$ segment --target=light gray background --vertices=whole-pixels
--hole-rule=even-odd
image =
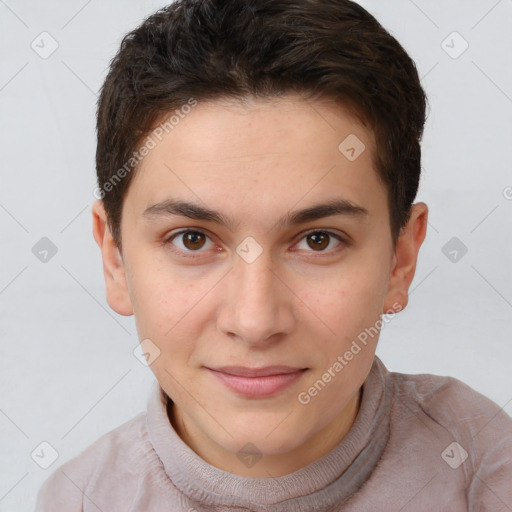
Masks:
[[[0,0],[0,88],[1,180],[0,195],[1,255],[0,278],[1,351],[0,366],[0,511],[32,511],[38,489],[53,470],[101,436],[144,410],[153,374],[133,356],[138,340],[133,319],[118,316],[106,305],[100,253],[92,237],[90,209],[93,201],[96,95],[123,34],[166,2],[113,0],[32,1]],[[511,158],[512,126],[512,0],[415,0],[366,0],[362,3],[398,39],[416,62],[431,105],[423,143],[423,177],[418,198],[430,206],[430,229],[420,256],[409,307],[384,328],[377,353],[391,370],[409,373],[432,373],[457,377],[512,412],[512,264],[512,187]],[[60,455],[48,469],[42,469],[30,456],[43,440],[51,444]],[[42,237],[48,237],[59,251],[44,264],[31,250]],[[469,249],[453,263],[441,250],[455,236]],[[54,53],[45,59],[36,53],[51,50],[52,40],[42,32],[46,30],[59,45]],[[456,59],[464,41],[451,33],[456,30],[470,47]]]

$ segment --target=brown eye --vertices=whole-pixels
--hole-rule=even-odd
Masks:
[[[332,253],[349,244],[339,235],[330,231],[316,230],[304,234],[298,245],[298,249],[303,249],[307,252],[328,253]],[[332,246],[332,241],[338,242],[336,245]],[[303,242],[306,246],[300,247]]]
[[[196,252],[200,254],[204,252],[203,248],[208,248],[208,241],[212,246],[214,245],[206,234],[201,231],[188,229],[175,233],[162,242],[171,248],[175,252],[186,256]]]
[[[194,231],[191,231],[183,233],[183,245],[188,249],[192,250],[196,250],[202,248],[205,242],[206,238],[204,234],[199,232]]]
[[[318,232],[307,235],[308,246],[316,250],[322,250],[326,248],[329,244],[330,236],[323,232]],[[311,241],[311,243],[308,242]]]

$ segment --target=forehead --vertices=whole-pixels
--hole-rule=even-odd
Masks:
[[[299,155],[305,151],[317,156],[322,153],[337,155],[339,151],[339,145],[348,135],[357,136],[373,154],[375,144],[373,132],[364,126],[352,110],[328,99],[312,101],[307,101],[297,94],[289,94],[282,97],[260,98],[248,97],[238,100],[226,98],[200,102],[187,114],[182,116],[178,125],[172,128],[173,137],[168,133],[162,134],[168,144],[175,142],[173,150],[175,159],[191,160],[190,149],[194,150],[195,160],[211,162],[236,158],[248,159],[285,153]],[[165,126],[166,116],[160,122],[160,127]],[[307,146],[298,146],[297,142],[304,142]],[[260,152],[247,153],[249,148]],[[276,139],[270,135],[280,135]]]
[[[353,203],[376,206],[385,205],[385,190],[377,176],[373,161],[375,146],[373,132],[367,128],[347,109],[332,101],[305,101],[297,96],[289,95],[281,98],[263,99],[248,98],[242,103],[231,100],[200,101],[170,129],[158,131],[160,137],[150,134],[156,143],[139,165],[124,201],[141,213],[152,204],[163,201],[169,197],[199,201],[213,208],[227,212],[258,213],[261,218],[265,212],[289,210],[300,201],[302,207],[324,200],[328,196],[345,198]]]

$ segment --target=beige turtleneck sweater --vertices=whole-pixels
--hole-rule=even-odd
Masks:
[[[205,511],[240,512],[376,512],[512,512],[512,419],[494,403],[456,379],[425,374],[411,375],[389,372],[376,356],[372,368],[364,384],[360,408],[354,424],[343,440],[328,454],[294,473],[275,478],[253,478],[237,476],[211,465],[202,459],[185,444],[174,430],[167,415],[167,397],[156,380],[149,396],[147,411],[104,435],[85,450],[53,472],[38,493],[36,512],[201,512]]]

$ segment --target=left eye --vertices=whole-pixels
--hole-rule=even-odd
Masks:
[[[323,250],[330,246],[330,241],[334,238],[338,241],[338,245],[334,248],[341,246],[344,240],[338,235],[330,231],[311,231],[311,232],[304,234],[300,241],[304,240],[308,247],[314,249],[313,253],[314,252],[328,252]]]
[[[181,252],[190,253],[202,252],[199,250],[205,248],[207,249],[214,245],[208,236],[202,231],[189,229],[175,233],[162,242],[166,245],[171,244],[178,248]],[[311,231],[303,235],[299,242],[304,241],[313,252],[328,252],[324,250],[328,248],[333,238],[338,241],[336,248],[344,243],[342,237],[331,231],[315,230],[317,231]],[[174,244],[175,239],[180,240],[181,244]],[[211,244],[208,248],[207,240]],[[300,250],[300,242],[297,247]]]

